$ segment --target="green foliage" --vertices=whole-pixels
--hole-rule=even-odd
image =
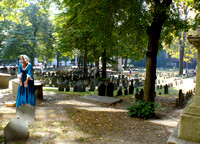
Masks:
[[[147,119],[155,117],[155,112],[156,108],[160,107],[160,104],[156,104],[155,102],[151,102],[147,103],[144,101],[138,100],[140,101],[135,102],[126,109],[130,110],[128,111],[128,115],[132,117],[137,117],[145,119]]]

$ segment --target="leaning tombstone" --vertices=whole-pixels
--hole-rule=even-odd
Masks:
[[[23,119],[19,117],[16,118],[12,119],[11,119],[4,129],[4,142],[6,143],[12,141],[19,140],[23,140],[28,139],[29,135],[28,130],[28,121],[26,121]]]
[[[29,122],[28,123],[28,124],[36,122],[35,121],[35,107],[30,105],[31,104],[23,104],[18,108],[16,110],[16,117],[19,117],[25,121]]]

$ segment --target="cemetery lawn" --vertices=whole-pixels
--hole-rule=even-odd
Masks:
[[[166,143],[171,133],[178,123],[183,107],[176,107],[175,102],[176,93],[174,97],[165,95],[160,95],[156,97],[156,102],[161,103],[161,107],[155,111],[157,118],[145,120],[138,118],[129,117],[127,113],[127,106],[131,104],[134,100],[134,96],[133,95],[117,97],[123,99],[123,101],[114,105],[103,104],[98,102],[83,99],[80,97],[84,95],[95,94],[90,92],[81,93],[65,92],[59,92],[54,89],[44,89],[44,101],[37,101],[36,112],[36,123],[29,125],[29,140],[12,142],[12,143],[29,144],[36,144],[40,143],[57,144],[61,143],[64,144],[124,144],[162,144]],[[1,98],[0,129],[1,129],[0,136],[0,140],[3,141],[3,129],[10,120],[15,117],[16,112],[16,108],[6,107],[3,102],[5,101],[6,97],[11,97],[11,90],[8,90],[1,95],[0,100]]]

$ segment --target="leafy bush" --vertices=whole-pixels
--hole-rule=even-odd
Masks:
[[[155,112],[156,108],[160,107],[160,104],[156,104],[155,102],[151,102],[147,103],[144,101],[138,100],[140,101],[135,102],[126,109],[130,110],[128,111],[128,115],[132,117],[137,117],[145,119],[147,119],[155,117]]]

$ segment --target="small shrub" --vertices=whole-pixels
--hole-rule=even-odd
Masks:
[[[160,104],[156,104],[155,102],[151,102],[147,103],[144,101],[138,100],[140,101],[135,102],[127,108],[128,110],[128,115],[132,117],[137,117],[145,119],[147,119],[155,117],[155,112],[156,108],[160,107]]]

